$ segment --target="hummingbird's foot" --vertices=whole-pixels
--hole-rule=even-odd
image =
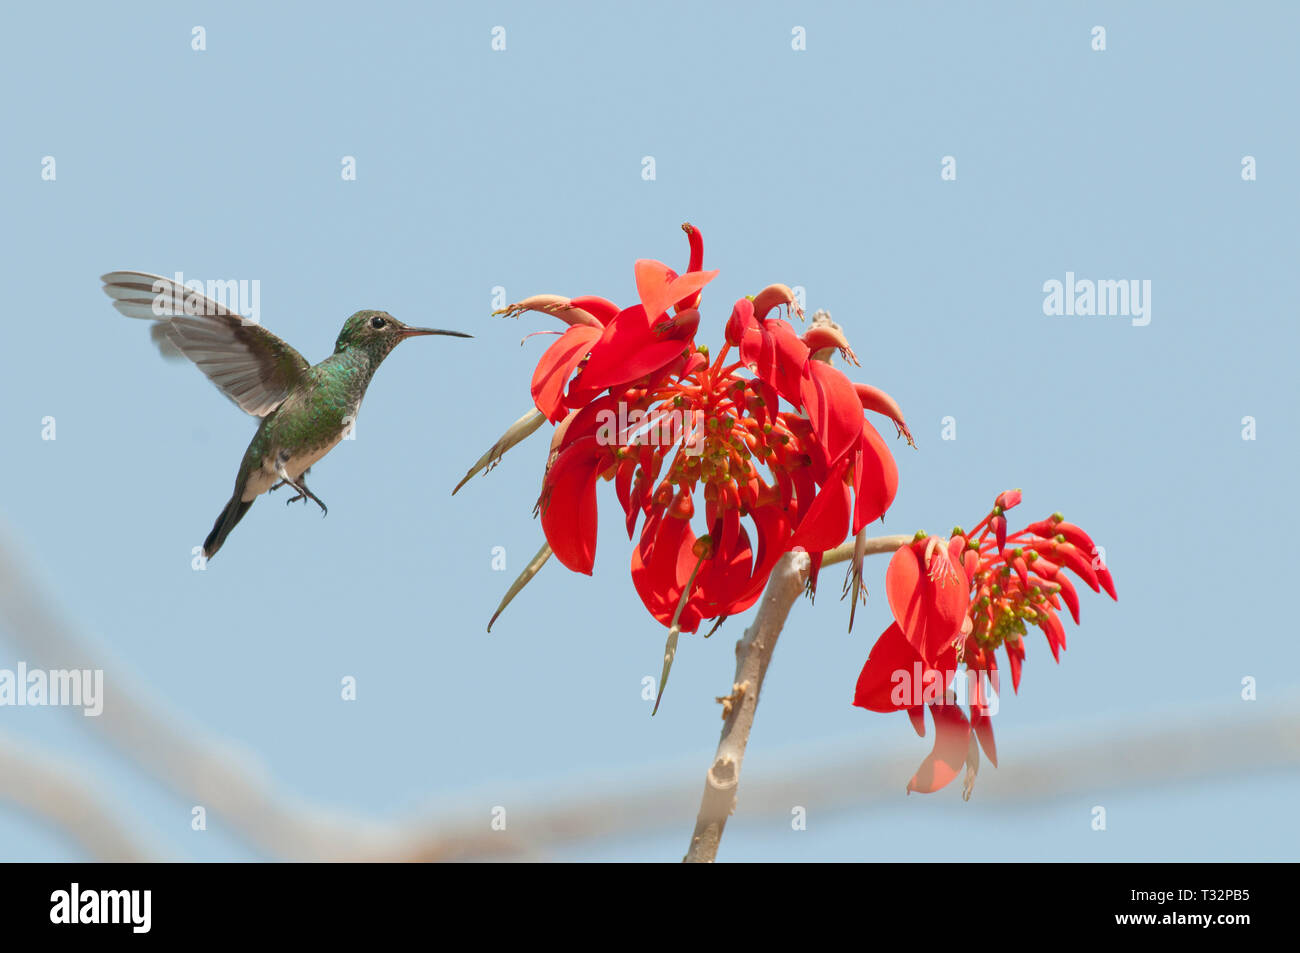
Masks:
[[[282,480],[270,487],[268,492],[273,492],[289,484],[287,480]],[[306,501],[306,497],[301,493],[300,493],[286,500],[286,505],[302,500]]]
[[[300,500],[305,502],[309,497],[302,492],[291,497],[286,500],[286,506]],[[286,485],[293,485],[297,489],[297,484],[288,484],[283,480],[271,486],[270,491],[274,491]],[[324,504],[313,496],[312,498],[325,510]]]
[[[328,509],[325,504],[308,489],[303,478],[307,471],[300,475],[298,483],[288,477],[282,462],[277,471],[282,480],[271,487],[271,491],[283,485],[292,486],[299,494],[286,500],[286,505],[299,500],[313,500],[322,510],[323,516],[328,514]]]
[[[309,499],[317,504],[322,510],[323,516],[328,514],[328,510],[325,504],[308,489],[304,483],[290,483],[299,493],[286,501],[286,505],[290,504],[299,500],[305,501]]]

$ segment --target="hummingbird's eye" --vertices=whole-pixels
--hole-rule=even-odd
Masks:
[[[381,329],[386,325],[385,319],[379,316],[371,317],[370,326],[376,330]]]

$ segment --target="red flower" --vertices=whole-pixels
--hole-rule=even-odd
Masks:
[[[936,728],[935,748],[909,783],[908,791],[931,792],[949,783],[965,763],[967,770],[965,796],[969,796],[982,749],[994,766],[997,762],[991,721],[993,693],[998,691],[997,649],[1005,646],[1014,691],[1018,691],[1025,654],[1024,640],[1029,624],[1040,627],[1057,662],[1066,638],[1058,613],[1064,604],[1077,625],[1079,618],[1077,593],[1063,570],[1067,569],[1091,588],[1116,598],[1113,581],[1089,535],[1057,514],[1008,536],[1004,512],[1021,502],[1019,490],[1000,494],[992,511],[968,534],[957,528],[949,540],[921,535],[895,553],[887,572],[886,592],[896,621],[878,638],[858,679],[854,704],[876,712],[907,710],[919,735],[924,733],[924,708],[929,706]],[[955,689],[965,688],[968,721]],[[958,681],[957,668],[964,663],[966,678]]]
[[[960,635],[969,604],[970,584],[962,564],[965,540],[960,537],[948,540],[918,534],[918,539],[896,551],[887,570],[886,589],[890,607],[908,642],[922,659],[935,659],[952,647]]]
[[[704,619],[721,619],[746,609],[757,600],[777,559],[797,546],[819,556],[882,515],[895,497],[898,470],[884,441],[864,416],[864,408],[886,415],[911,440],[896,403],[881,391],[854,383],[827,362],[835,350],[856,364],[847,341],[834,325],[816,322],[803,336],[775,311],[781,306],[798,311],[791,289],[777,284],[735,304],[726,326],[725,343],[715,358],[695,343],[703,289],[718,273],[702,271],[703,245],[698,229],[684,225],[691,246],[688,270],[681,276],[659,261],[639,260],[634,270],[640,303],[623,309],[604,299],[539,296],[509,307],[508,314],[534,309],[556,315],[571,325],[540,359],[531,384],[535,407],[556,426],[538,505],[544,533],[555,556],[569,569],[590,575],[594,566],[598,512],[596,486],[600,479],[612,480],[630,539],[641,533],[630,562],[633,582],[648,611],[663,624],[694,632]],[[697,536],[691,521],[699,516],[703,533]]]

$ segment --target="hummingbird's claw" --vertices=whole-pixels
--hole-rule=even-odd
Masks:
[[[328,509],[322,501],[309,491],[307,491],[305,485],[299,488],[304,491],[285,501],[287,505],[302,499],[305,503],[308,498],[319,505],[322,510],[323,517],[327,515]]]
[[[316,503],[322,510],[323,518],[328,512],[326,505],[307,488],[304,482],[298,488],[301,492],[302,496]]]
[[[317,503],[322,510],[322,516],[328,515],[328,509],[325,504],[308,489],[302,475],[297,482],[291,480],[281,467],[280,471],[281,481],[273,485],[269,490],[273,491],[284,485],[292,486],[299,493],[285,501],[287,505],[300,500],[305,501],[309,499]]]

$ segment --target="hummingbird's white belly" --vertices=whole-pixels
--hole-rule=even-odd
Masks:
[[[249,501],[266,492],[283,478],[281,470],[293,481],[297,481],[307,469],[322,458],[344,438],[346,431],[331,440],[312,449],[292,454],[283,450],[275,450],[264,458],[259,469],[250,474],[242,499]]]

